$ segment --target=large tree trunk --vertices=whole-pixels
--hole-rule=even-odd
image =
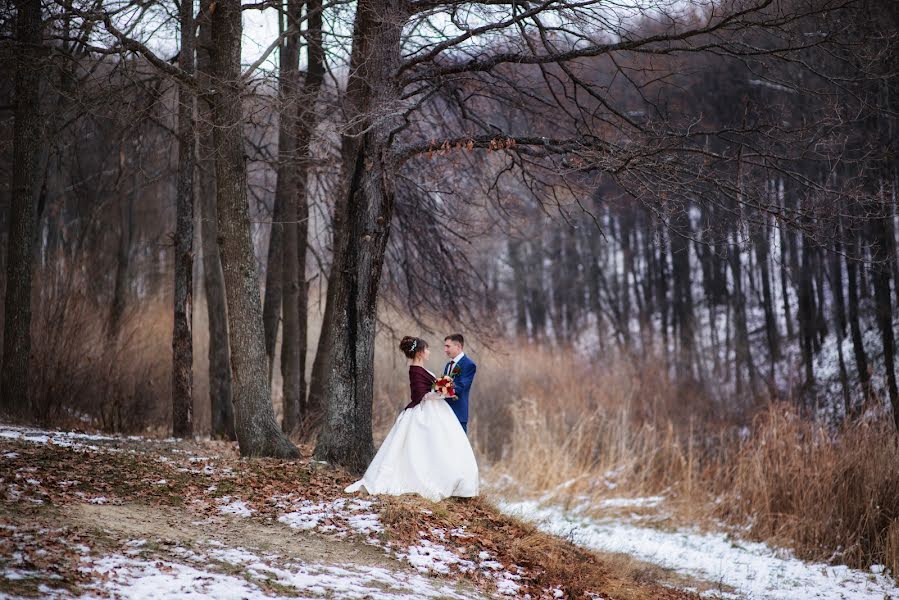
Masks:
[[[394,205],[393,179],[390,175],[387,142],[396,120],[385,116],[392,113],[398,94],[394,76],[400,62],[400,35],[406,18],[397,0],[362,0],[358,3],[354,27],[350,74],[347,86],[348,120],[352,125],[345,141],[347,164],[346,204],[342,207],[341,224],[347,229],[335,248],[334,267],[328,291],[334,306],[333,324],[327,356],[328,380],[324,423],[315,452],[318,459],[341,465],[355,473],[361,473],[367,466],[374,451],[371,426],[374,347],[378,289]]]
[[[299,33],[288,36],[286,45],[281,45],[280,58],[280,92],[279,157],[276,190],[276,204],[282,207],[283,221],[279,224],[273,224],[273,241],[276,225],[281,229],[283,238],[282,255],[273,258],[282,260],[281,281],[283,296],[282,311],[283,315],[282,330],[281,369],[283,380],[283,413],[282,428],[285,433],[291,433],[298,425],[300,417],[301,392],[303,375],[299,368],[299,312],[298,307],[299,285],[297,206],[297,107],[300,102],[296,95],[299,64]],[[301,3],[296,0],[287,0],[287,11],[288,25],[292,27],[300,17]]]
[[[211,433],[213,437],[235,440],[233,408],[231,394],[231,370],[225,285],[219,250],[216,199],[215,164],[213,132],[211,123],[212,108],[207,98],[201,100],[198,105],[201,126],[199,138],[200,147],[199,176],[200,209],[203,270],[209,332],[208,356],[209,364],[209,396],[211,411]],[[210,88],[209,79],[212,71],[211,56],[209,50],[211,42],[208,12],[212,0],[203,0],[200,13],[206,15],[200,22],[197,55],[197,69],[205,90]]]
[[[172,343],[173,378],[172,387],[172,420],[174,437],[193,437],[192,376],[192,364],[193,360],[192,343],[193,238],[194,173],[195,139],[194,113],[195,95],[190,86],[182,83],[179,87],[178,128],[179,158],[176,207],[174,306],[174,321]],[[182,70],[190,75],[194,72],[195,29],[192,2],[182,2],[180,8],[180,65]]]
[[[251,234],[246,183],[246,168],[243,144],[240,69],[241,9],[240,0],[218,0],[211,21],[212,52],[215,71],[213,102],[216,160],[218,223],[227,300],[233,381],[233,397],[236,433],[242,456],[299,457],[299,452],[279,429],[272,407],[258,277]]]
[[[27,385],[29,375],[32,273],[36,223],[35,206],[38,148],[41,140],[39,103],[40,69],[42,34],[41,2],[37,0],[17,0],[17,5],[15,58],[16,62],[12,176],[4,319],[4,346],[0,384],[0,410],[18,418],[28,418],[32,413]]]

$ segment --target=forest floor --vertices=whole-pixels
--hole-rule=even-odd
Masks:
[[[487,499],[453,499],[436,504],[416,497],[363,497],[346,495],[342,489],[353,480],[345,473],[313,461],[306,447],[300,461],[240,460],[233,444],[94,435],[75,432],[54,432],[0,425],[0,598],[175,598],[260,600],[274,598],[467,599],[491,597],[540,598],[598,598],[678,600],[699,597],[685,588],[714,593],[709,586],[667,569],[615,554],[595,553],[498,511]]]

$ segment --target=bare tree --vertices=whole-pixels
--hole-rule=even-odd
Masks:
[[[192,314],[194,213],[194,179],[196,144],[195,123],[195,94],[191,85],[181,81],[178,90],[178,180],[176,206],[174,308],[174,322],[172,344],[173,379],[172,404],[173,434],[178,437],[193,437],[193,412],[192,399],[193,377],[192,369],[193,355]],[[180,41],[179,60],[182,71],[189,76],[195,75],[195,28],[192,2],[182,1],[180,7]]]
[[[211,105],[208,96],[202,96],[198,104],[200,129],[199,138],[199,197],[204,284],[209,326],[209,389],[211,412],[211,434],[216,437],[235,440],[231,385],[231,372],[225,285],[219,250],[216,201],[215,154],[211,122]],[[204,0],[201,4],[201,16],[199,24],[199,42],[197,50],[197,68],[200,85],[207,89],[212,74],[209,15],[211,0]]]
[[[32,277],[34,254],[37,182],[37,162],[41,136],[40,92],[42,48],[42,10],[40,0],[17,0],[15,63],[16,67],[13,155],[12,199],[10,207],[4,323],[4,343],[0,389],[0,406],[12,415],[24,418],[32,414],[28,388],[29,376]]]
[[[272,406],[257,269],[250,232],[249,206],[247,201],[246,168],[243,148],[241,94],[242,85],[240,67],[241,9],[239,0],[218,1],[211,17],[211,37],[214,73],[213,116],[217,182],[217,214],[228,309],[236,435],[243,456],[295,457],[300,454],[278,427]]]

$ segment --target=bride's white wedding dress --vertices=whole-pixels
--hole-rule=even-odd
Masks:
[[[428,392],[417,405],[405,409],[399,416],[365,473],[362,479],[346,488],[345,492],[355,492],[363,489],[372,494],[399,495],[412,492],[435,502],[451,496],[473,497],[479,494],[479,476],[478,467],[470,443],[456,416],[443,398],[434,392]]]

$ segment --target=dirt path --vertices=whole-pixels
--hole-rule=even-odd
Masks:
[[[214,542],[230,548],[240,547],[258,554],[276,554],[285,559],[303,563],[351,564],[394,569],[408,568],[401,561],[391,558],[378,548],[352,541],[294,530],[277,522],[270,524],[238,517],[221,516],[201,518],[179,509],[131,503],[122,505],[101,505],[79,504],[66,507],[64,520],[67,524],[89,532],[98,531],[122,541],[141,539],[158,542],[165,546],[173,544],[197,548]]]

